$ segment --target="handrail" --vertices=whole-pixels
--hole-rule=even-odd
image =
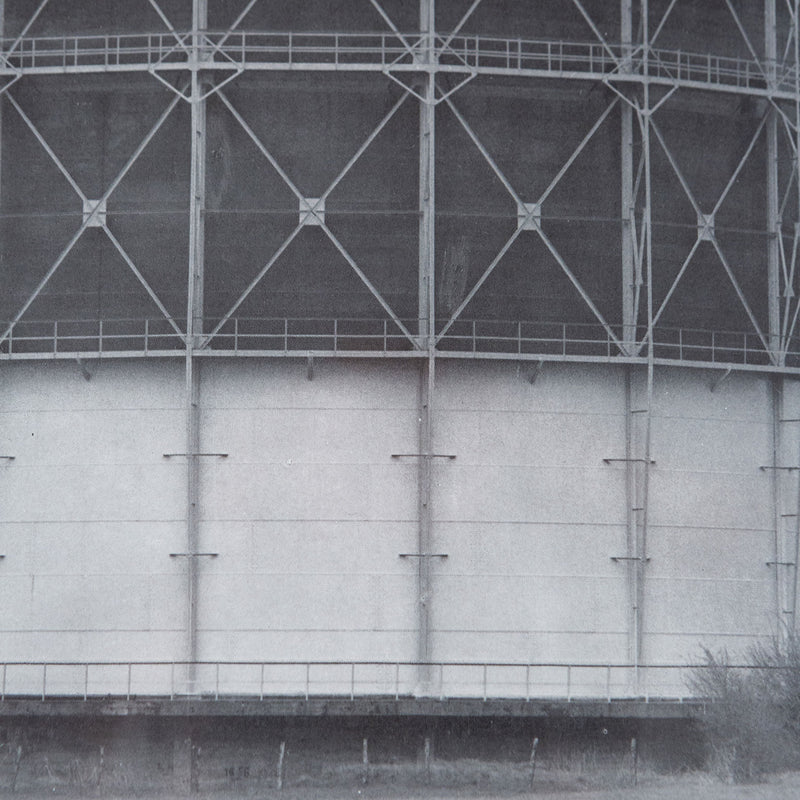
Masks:
[[[436,352],[444,356],[539,356],[555,359],[588,357],[610,359],[622,356],[643,358],[647,355],[646,328],[616,324],[607,328],[599,324],[547,321],[493,320],[457,319],[437,341]],[[239,355],[257,352],[287,354],[311,351],[345,355],[354,352],[404,355],[415,352],[412,343],[390,318],[248,317],[230,317],[198,353]],[[15,358],[67,357],[81,353],[150,355],[185,351],[184,337],[173,328],[184,329],[183,320],[160,318],[142,319],[66,320],[21,320],[0,344],[0,359]],[[654,329],[653,356],[662,360],[765,367],[772,362],[758,333],[694,328],[658,327]],[[800,367],[800,344],[795,339],[786,354],[786,366]],[[418,330],[418,320],[400,320],[409,331]],[[206,319],[206,329],[213,330],[218,320]]]
[[[270,697],[344,697],[354,701],[359,697],[423,697],[441,700],[466,698],[531,700],[541,698],[568,700],[642,700],[648,702],[693,700],[692,678],[709,664],[667,664],[635,665],[624,663],[500,662],[322,661],[53,661],[11,661],[0,663],[0,702],[19,697],[88,699],[92,697],[114,698],[199,696],[212,700],[249,697],[263,701]],[[418,681],[420,667],[432,677],[427,688],[421,691]],[[754,670],[748,665],[729,665],[730,670]]]
[[[427,38],[418,33],[397,34],[390,32],[289,32],[236,30],[220,32],[208,31],[42,36],[0,40],[0,72],[105,70],[186,68],[190,63],[192,48],[183,44],[196,35],[201,47],[201,65],[210,69],[322,67],[364,69],[419,69],[415,51],[425,46]],[[792,65],[781,65],[775,72],[774,84],[769,86],[763,65],[752,58],[654,48],[633,47],[629,45],[591,41],[510,38],[471,34],[435,35],[435,68],[546,74],[641,80],[646,67],[649,78],[675,82],[745,90],[794,92],[796,68]]]

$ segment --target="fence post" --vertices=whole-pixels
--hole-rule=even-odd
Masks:
[[[534,778],[535,774],[536,754],[539,741],[539,737],[534,737],[532,744],[531,754],[529,762],[530,768],[530,785],[531,791],[533,788]]]
[[[283,770],[285,751],[285,741],[281,741],[279,749],[279,755],[277,769],[277,789],[280,791],[283,787],[283,781],[284,777]]]

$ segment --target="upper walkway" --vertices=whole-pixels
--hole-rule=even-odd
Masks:
[[[267,32],[233,30],[225,32],[197,31],[110,35],[42,36],[1,40],[0,73],[13,79],[26,74],[54,74],[145,71],[150,73],[190,69],[216,70],[225,72],[250,70],[351,71],[395,73],[423,71],[538,77],[547,77],[641,83],[645,80],[667,86],[690,87],[796,100],[798,92],[798,70],[792,63],[765,64],[754,59],[611,43],[435,34],[432,43],[422,33],[357,33]]]

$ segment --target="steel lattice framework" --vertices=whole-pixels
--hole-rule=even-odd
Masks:
[[[73,190],[82,220],[0,331],[1,358],[11,360],[164,357],[185,359],[187,489],[188,661],[196,661],[197,517],[199,436],[197,364],[204,358],[259,356],[305,358],[327,357],[416,359],[420,364],[419,554],[419,664],[429,663],[430,495],[436,365],[438,358],[499,359],[534,362],[537,370],[548,360],[638,365],[646,374],[642,392],[629,385],[627,472],[629,500],[627,565],[631,586],[632,664],[640,662],[642,590],[646,565],[650,421],[654,370],[661,364],[759,371],[782,377],[800,374],[798,267],[800,236],[800,0],[763,0],[763,43],[754,41],[732,0],[723,3],[749,54],[738,58],[660,48],[660,35],[678,3],[673,0],[655,18],[647,0],[621,0],[620,29],[616,38],[604,34],[581,0],[564,1],[584,20],[588,42],[492,37],[462,32],[483,1],[466,2],[459,22],[448,30],[437,30],[435,0],[420,0],[418,31],[402,32],[380,0],[362,0],[381,18],[385,29],[371,33],[273,33],[247,29],[248,16],[262,0],[249,0],[225,30],[208,30],[208,0],[193,0],[191,30],[174,25],[157,0],[140,1],[162,21],[164,28],[143,34],[30,36],[40,14],[60,0],[43,0],[14,39],[4,39],[0,61],[4,115],[17,115]],[[310,198],[229,92],[244,74],[289,73],[368,73],[383,77],[400,94],[323,191]],[[419,106],[417,312],[413,320],[398,311],[326,218],[326,202],[398,113],[410,103]],[[209,161],[207,107],[212,100],[225,109],[296,200],[297,223],[276,249],[266,252],[244,288],[220,315],[208,316],[205,306],[206,172]],[[99,193],[82,187],[17,95],[24,82],[44,76],[134,74],[152,76],[154,89],[168,88],[170,98],[122,167]],[[516,183],[460,102],[460,91],[479,79],[533,80],[604,87],[604,108],[540,193]],[[187,276],[185,316],[176,316],[116,231],[107,204],[165,124],[183,107],[189,107],[190,167],[188,262],[178,273]],[[513,230],[446,314],[437,302],[437,128],[446,114],[455,121],[507,194]],[[602,128],[614,119],[620,129],[620,306],[611,318],[549,232],[548,200]],[[291,246],[311,229],[320,231],[383,311],[380,319],[247,320],[238,313]],[[30,320],[32,307],[90,229],[104,235],[158,310],[155,320]],[[712,205],[702,199],[661,121],[676,97],[696,93],[757,103],[757,124]],[[483,322],[466,316],[517,241],[535,237],[556,263],[592,323],[521,320]],[[755,309],[718,230],[721,209],[759,148],[765,148],[766,269],[759,277],[766,316]],[[667,314],[701,250],[713,253],[720,264],[719,285],[733,289],[748,327],[736,333],[691,332],[666,325]],[[655,154],[665,163],[696,219],[689,248],[668,275],[659,275],[653,234],[658,225]],[[795,580],[777,581],[779,593],[794,592]]]

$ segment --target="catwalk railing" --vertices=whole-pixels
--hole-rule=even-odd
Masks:
[[[205,333],[194,346],[197,353],[212,355],[300,355],[307,353],[342,355],[355,354],[403,357],[427,355],[427,350],[413,334],[410,339],[392,319],[255,318],[238,316],[227,320],[206,319]],[[507,358],[540,356],[549,360],[647,358],[646,329],[564,322],[542,322],[458,319],[436,340],[436,352],[444,357]],[[150,319],[19,321],[0,344],[0,359],[68,358],[77,355],[120,355],[159,356],[185,352],[184,320]],[[774,361],[756,332],[736,332],[660,326],[654,330],[653,356],[659,360],[717,365],[769,368]],[[781,361],[788,368],[800,368],[800,341],[792,339]],[[418,320],[398,320],[409,332],[419,330]],[[437,330],[445,329],[441,321]]]
[[[19,40],[3,39],[0,57],[0,74],[154,70],[183,70],[193,62],[195,36],[200,68],[218,70],[245,69],[317,69],[386,71],[412,71],[430,67],[442,71],[489,72],[630,80],[641,80],[645,75],[655,81],[763,93],[796,93],[796,70],[793,64],[768,65],[754,59],[674,50],[592,42],[436,34],[432,43],[433,61],[427,62],[428,38],[418,33],[323,33],[235,31],[219,32],[189,32],[138,34],[25,37]]]
[[[580,664],[442,663],[420,664],[412,662],[222,662],[10,662],[1,664],[1,701],[14,697],[59,698],[121,697],[125,698],[197,696],[217,700],[229,697],[249,697],[263,700],[270,697],[337,697],[341,698],[376,697],[395,698],[421,696],[442,700],[461,698],[530,700],[549,698],[571,701],[582,699],[600,700],[639,699],[648,702],[692,699],[692,676],[700,667],[680,665],[635,666],[620,664]],[[419,682],[422,667],[430,677],[424,685]]]

